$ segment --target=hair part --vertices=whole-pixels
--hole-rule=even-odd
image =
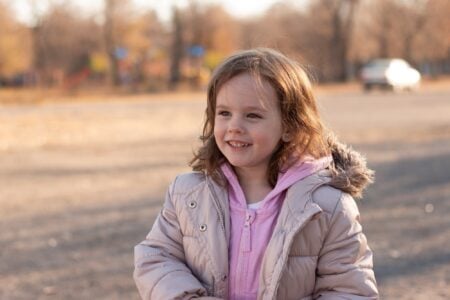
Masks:
[[[325,128],[321,121],[309,77],[303,68],[296,62],[274,50],[265,48],[256,48],[235,53],[221,63],[214,71],[208,85],[207,92],[207,107],[205,113],[205,120],[201,138],[202,144],[193,157],[190,164],[194,171],[199,171],[210,176],[219,183],[223,182],[221,172],[219,171],[220,165],[227,160],[219,149],[215,140],[214,131],[217,95],[222,86],[233,77],[243,73],[248,73],[254,77],[258,87],[268,82],[276,92],[282,119],[282,129],[290,138],[280,140],[279,145],[273,154],[270,160],[267,173],[268,182],[275,187],[279,172],[297,160],[306,155],[318,158],[329,155],[330,151],[326,143]]]

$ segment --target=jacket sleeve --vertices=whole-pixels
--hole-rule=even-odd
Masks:
[[[185,259],[182,241],[183,239],[172,199],[174,183],[167,193],[164,205],[151,230],[144,241],[137,245],[134,252],[135,262],[134,279],[142,299],[148,300],[169,299],[187,299],[205,297],[204,299],[214,299],[212,298],[207,298],[207,292],[200,282],[192,273],[185,263]]]
[[[314,293],[314,299],[378,299],[378,293],[373,268],[372,253],[367,244],[366,236],[362,233],[362,228],[359,222],[359,212],[355,202],[350,195],[343,193],[331,217],[328,232],[325,238],[324,243],[319,255],[315,288]]]

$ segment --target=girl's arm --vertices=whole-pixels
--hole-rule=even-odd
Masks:
[[[372,253],[367,244],[366,236],[362,233],[362,228],[359,222],[359,212],[355,202],[351,196],[347,194],[343,194],[335,209],[331,218],[329,230],[325,239],[323,247],[320,252],[319,257],[314,295],[314,299],[378,299],[378,293],[373,268]]]
[[[169,188],[163,208],[146,239],[135,247],[135,262],[134,279],[142,299],[154,300],[161,299],[189,299],[207,296],[207,291],[186,265],[182,243],[183,239],[178,221],[172,201],[171,192]]]

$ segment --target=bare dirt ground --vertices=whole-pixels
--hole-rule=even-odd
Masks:
[[[188,170],[187,164],[200,132],[204,102],[202,94],[181,96],[143,96],[132,98],[109,99],[105,102],[57,103],[0,106],[0,299],[139,299],[132,279],[133,261],[133,246],[144,238],[160,208],[167,185],[176,174]],[[336,131],[341,139],[366,155],[370,166],[377,171],[377,180],[360,203],[363,226],[375,255],[375,269],[382,299],[450,299],[450,84],[436,88],[424,88],[415,93],[374,92],[366,95],[355,88],[341,90],[325,89],[318,92],[322,113],[328,125]]]

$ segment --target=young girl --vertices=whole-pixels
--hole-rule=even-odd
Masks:
[[[300,66],[278,52],[268,49],[256,49],[238,53],[228,58],[215,70],[209,83],[206,113],[202,139],[203,143],[191,162],[194,172],[178,176],[169,188],[163,208],[146,239],[135,247],[135,267],[134,278],[143,299],[317,299],[377,299],[378,294],[372,266],[372,255],[360,225],[358,209],[352,197],[360,197],[363,189],[372,179],[372,171],[368,170],[361,156],[330,138],[321,122],[308,78]]]

